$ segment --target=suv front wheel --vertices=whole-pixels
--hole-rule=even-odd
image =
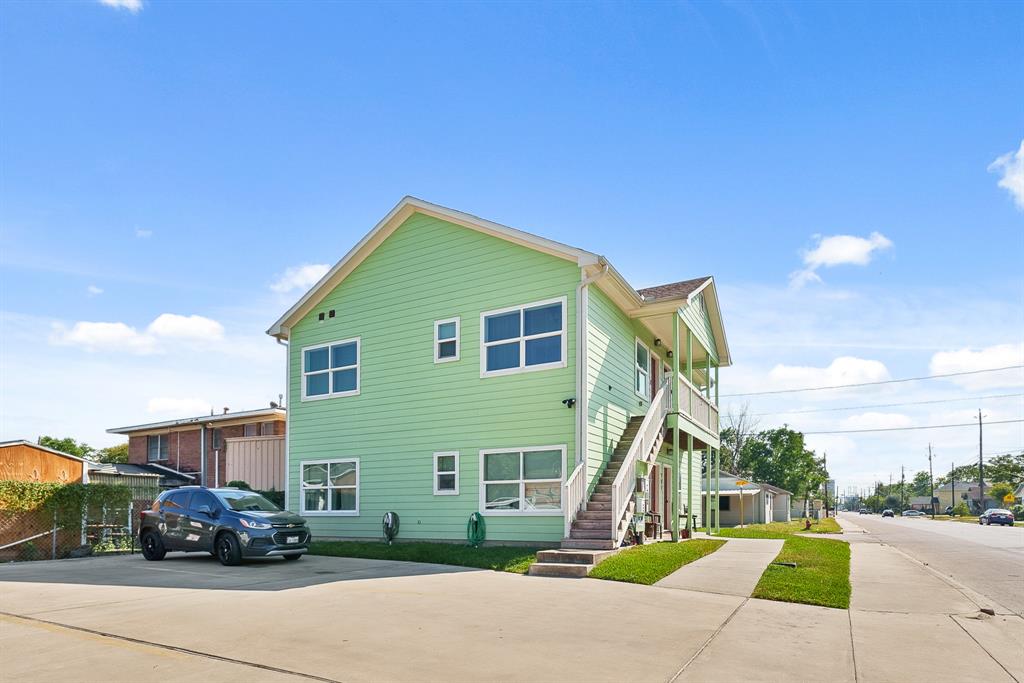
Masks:
[[[223,532],[216,538],[215,549],[217,559],[225,566],[235,566],[241,564],[241,548],[237,539],[232,532]]]

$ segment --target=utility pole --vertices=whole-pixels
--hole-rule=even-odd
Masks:
[[[951,461],[951,476],[950,478],[952,490],[951,491],[951,506],[955,510],[957,503],[956,504],[955,476],[955,464]],[[955,514],[951,513],[951,518]]]
[[[936,508],[934,493],[934,479],[932,461],[932,448],[930,442],[928,447],[929,451],[929,466],[930,488],[930,505],[932,513],[932,518],[934,521],[935,515],[935,506]]]
[[[984,512],[984,490],[985,488],[983,470],[982,445],[983,432],[982,428],[983,418],[980,408],[978,412],[979,428],[979,450],[978,454],[979,462],[979,513]]]
[[[905,507],[905,474],[904,467],[905,466],[901,465],[900,492],[900,508],[901,514]]]
[[[827,452],[823,452],[823,468],[825,476],[825,493],[823,497],[824,501],[824,507],[825,517],[828,518],[829,514],[828,489],[828,481],[827,458]]]

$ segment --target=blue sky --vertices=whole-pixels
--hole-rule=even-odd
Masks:
[[[339,259],[402,195],[411,194],[605,254],[637,287],[712,273],[719,282],[736,367],[722,374],[722,393],[895,378],[1024,363],[1024,6],[1019,3],[800,3],[516,4],[184,3],[115,1],[0,4],[0,181],[1,439],[66,433],[102,446],[114,442],[106,427],[181,415],[203,406],[243,408],[265,404],[283,390],[283,352],[261,332],[301,294],[302,274]],[[958,422],[981,404],[992,419],[1024,418],[1021,398],[965,399],[1024,392],[1020,371],[862,390],[749,399],[753,413],[952,398],[963,402],[760,418],[811,430]],[[918,469],[930,439],[943,460],[967,461],[977,450],[971,429],[811,437],[814,447],[828,451],[841,486],[880,477],[901,464]],[[985,433],[992,448],[1024,448],[1024,428],[996,425]]]

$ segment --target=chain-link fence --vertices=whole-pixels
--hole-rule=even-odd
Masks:
[[[139,498],[117,506],[88,506],[76,513],[47,507],[25,511],[0,510],[0,562],[60,559],[110,553],[134,552],[137,548],[137,527],[140,511],[152,506],[153,498]]]

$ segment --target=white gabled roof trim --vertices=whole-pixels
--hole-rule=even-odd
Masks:
[[[285,418],[286,410],[282,408],[265,408],[231,413],[231,412],[212,415],[207,415],[150,423],[107,429],[106,433],[117,434],[127,434],[142,431],[192,425],[200,426],[207,423],[215,423],[224,421],[263,417],[275,417]]]
[[[413,197],[406,196],[293,306],[267,330],[267,334],[281,339],[289,337],[289,328],[304,316],[341,282],[408,218],[415,213],[420,213],[512,242],[516,244],[574,262],[581,267],[598,263],[599,257],[595,254],[551,240]]]

